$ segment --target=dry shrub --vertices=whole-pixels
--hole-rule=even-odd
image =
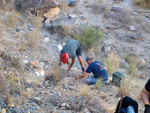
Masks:
[[[61,75],[61,69],[57,64],[59,63],[55,63],[52,68],[52,72],[51,73],[49,69],[49,72],[47,72],[45,77],[45,81],[49,80],[50,85],[51,84],[55,84],[55,85],[59,82],[61,78],[60,79]]]
[[[115,20],[116,20],[125,24],[128,24],[132,22],[132,17],[131,19],[132,11],[133,10],[126,8],[122,11],[120,12],[112,12],[110,16],[112,18]]]
[[[69,9],[67,0],[60,0],[60,5],[58,6],[63,12],[68,13],[69,10],[67,9]]]
[[[98,60],[98,62],[101,58],[101,47],[99,46],[95,47],[92,47],[89,49],[88,50],[89,55],[95,60]]]
[[[14,13],[15,9],[14,0],[0,0],[0,9],[6,11],[13,11]]]
[[[39,34],[39,30],[35,29],[29,33],[24,35],[26,38],[27,36],[27,41],[26,45],[32,49],[33,49],[37,48],[38,44]]]
[[[106,59],[105,58],[104,64],[107,68],[107,72],[110,74],[111,74],[119,69],[120,65],[120,63],[118,55],[112,52],[113,53],[110,53]]]
[[[135,0],[135,4],[136,4],[141,7],[145,9],[150,9],[150,1],[148,0]]]
[[[40,30],[41,25],[43,20],[41,17],[33,17],[28,20],[31,20],[31,23],[34,27],[34,29],[39,30]]]
[[[7,20],[4,20],[4,25],[5,23],[8,27],[12,28],[15,28],[19,20],[18,15],[12,14],[11,14],[5,19]]]
[[[90,90],[89,86],[85,84],[81,86],[79,86],[79,95],[84,96],[88,95],[87,94]]]

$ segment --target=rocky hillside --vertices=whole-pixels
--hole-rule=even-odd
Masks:
[[[133,0],[124,0],[119,3],[116,3],[112,0],[83,0],[77,1],[77,5],[74,7],[69,7],[66,0],[14,0],[1,0],[0,5],[0,29],[0,112],[3,113],[114,113],[118,102],[122,93],[126,96],[129,96],[136,100],[139,104],[139,113],[143,113],[144,107],[140,96],[140,92],[146,82],[149,78],[150,60],[149,62],[150,50],[150,10],[143,9],[135,5]],[[103,38],[90,47],[83,47],[83,55],[84,61],[87,56],[90,55],[94,57],[94,59],[102,61],[108,67],[109,83],[105,85],[101,83],[101,82],[93,86],[89,86],[83,83],[85,79],[75,80],[74,77],[81,74],[80,64],[77,60],[69,73],[67,69],[67,65],[58,66],[59,58],[59,52],[68,39],[84,36],[88,36],[88,32],[84,28],[90,28],[91,26],[101,31]],[[121,88],[118,87],[111,83],[112,79],[112,73],[119,70],[125,74],[125,79]],[[91,40],[92,40],[92,37],[87,37]],[[86,61],[85,64],[87,68]]]

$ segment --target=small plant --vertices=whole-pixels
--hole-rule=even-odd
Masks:
[[[83,86],[79,86],[79,95],[84,96],[88,95],[87,94],[90,90],[89,86],[85,84]]]
[[[130,75],[136,75],[137,71],[138,71],[137,66],[137,57],[132,55],[128,55],[124,57],[125,61],[129,64],[128,73]]]
[[[141,7],[145,9],[150,9],[150,1],[148,0],[135,0],[135,4],[136,4]]]
[[[99,78],[96,83],[95,86],[96,89],[101,89],[104,84],[103,83],[103,79],[101,78]]]
[[[117,55],[114,53],[110,53],[107,58],[104,62],[104,64],[107,68],[107,72],[110,74],[114,73],[113,72],[117,71],[118,68],[119,70],[120,64],[119,59],[118,55]]]
[[[26,43],[24,42],[23,41],[20,45],[19,51],[21,52],[25,51],[26,47]]]
[[[85,28],[84,28],[82,33],[74,38],[80,41],[80,43],[84,46],[82,47],[89,48],[98,44],[100,40],[101,43],[103,38],[103,32],[105,31],[96,28],[92,26],[89,27]]]

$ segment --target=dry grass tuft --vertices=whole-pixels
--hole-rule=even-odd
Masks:
[[[95,86],[96,89],[101,89],[104,84],[103,83],[103,79],[101,78],[99,78],[96,83]]]
[[[6,91],[6,80],[5,76],[1,73],[0,74],[0,92],[2,92]]]
[[[88,50],[89,55],[95,60],[98,60],[98,62],[101,58],[101,47],[99,46],[95,47],[92,47],[89,49]]]
[[[87,95],[90,90],[89,86],[85,84],[81,86],[79,86],[79,95],[83,96],[87,96]]]
[[[135,0],[135,4],[136,4],[141,7],[145,9],[150,9],[150,1],[148,0]]]
[[[27,41],[26,45],[32,49],[33,49],[37,48],[38,44],[39,34],[39,30],[36,29],[34,30],[29,33],[24,35],[27,39]]]
[[[15,12],[15,9],[14,0],[0,0],[0,9],[4,11],[11,11]]]
[[[60,5],[58,6],[63,12],[68,13],[69,9],[68,3],[67,0],[60,0]]]
[[[40,30],[41,25],[43,20],[41,17],[34,17],[30,18],[31,22],[34,27],[34,29],[39,30]]]
[[[119,93],[123,95],[124,96],[129,96],[130,92],[131,80],[131,79],[132,78],[128,77],[122,81],[122,85],[120,89],[119,88]]]
[[[58,84],[59,80],[60,82],[61,76],[61,68],[57,65],[59,63],[54,64],[52,68],[52,72],[50,72],[46,73],[45,80],[45,81],[49,80],[49,83],[52,84],[56,84],[54,85]]]
[[[110,74],[111,74],[116,71],[117,71],[118,68],[119,70],[120,64],[120,63],[118,55],[112,52],[112,53],[109,54],[107,58],[104,62],[104,64],[107,68],[107,72]]]
[[[23,41],[20,45],[19,50],[21,52],[25,51],[26,47],[26,43],[24,42]]]
[[[124,57],[125,61],[129,64],[128,73],[130,75],[136,75],[138,70],[137,67],[137,62],[138,64],[137,59],[137,57],[132,55],[128,55]]]
[[[8,19],[4,20],[4,24],[5,24],[9,27],[11,28],[15,28],[19,20],[18,15],[12,14],[11,14],[6,18]]]

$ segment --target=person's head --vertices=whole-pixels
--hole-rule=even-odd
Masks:
[[[94,61],[92,57],[88,56],[86,59],[87,64],[89,65]]]
[[[64,64],[68,63],[69,55],[68,53],[64,53],[63,55],[62,53],[62,61]]]

